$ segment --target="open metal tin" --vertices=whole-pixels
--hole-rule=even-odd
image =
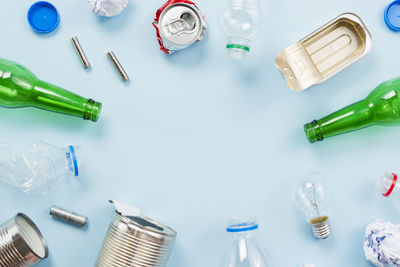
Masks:
[[[352,13],[344,13],[326,24],[301,40],[290,46],[278,53],[275,63],[276,67],[283,72],[289,88],[295,91],[302,91],[313,85],[321,83],[325,81],[366,55],[371,49],[373,44],[372,37],[366,26],[363,22],[360,17]]]

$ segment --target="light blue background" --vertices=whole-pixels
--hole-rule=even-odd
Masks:
[[[37,223],[49,245],[50,257],[37,266],[93,266],[114,209],[106,200],[114,199],[135,205],[146,215],[162,221],[177,230],[178,236],[169,263],[173,267],[216,267],[229,243],[228,235],[224,230],[227,219],[232,216],[247,215],[256,216],[261,228],[259,232],[277,267],[295,267],[311,261],[320,267],[350,267],[371,266],[364,260],[362,245],[366,225],[378,218],[400,223],[399,216],[389,201],[381,198],[375,189],[375,182],[381,171],[399,171],[400,128],[371,128],[327,140],[318,144],[309,145],[303,132],[303,124],[365,97],[379,83],[399,75],[400,35],[387,29],[383,20],[383,11],[389,1],[338,0],[334,1],[308,0],[263,0],[265,22],[256,38],[249,60],[242,69],[234,68],[226,58],[224,48],[225,37],[218,26],[217,15],[223,1],[197,0],[198,4],[208,18],[209,28],[206,39],[187,50],[168,56],[159,51],[152,23],[155,12],[164,2],[131,0],[127,9],[118,17],[107,19],[92,14],[86,0],[53,0],[61,15],[61,23],[56,32],[49,35],[38,35],[31,30],[26,20],[26,13],[33,1],[19,0],[1,0],[0,16],[1,26],[0,56],[24,64],[42,79],[102,102],[104,106],[100,120],[96,123],[34,109],[0,109],[0,141],[19,147],[41,139],[59,146],[82,145],[87,153],[86,184],[80,187],[71,186],[66,181],[47,197],[26,195],[7,185],[0,186],[1,222],[8,220],[18,212],[25,212]],[[350,11],[360,15],[372,33],[375,43],[372,52],[360,61],[328,81],[301,93],[290,92],[273,63],[277,52],[305,36],[341,13]],[[290,194],[293,186],[306,171],[320,171],[325,175],[333,195],[330,212],[334,232],[328,240],[318,241],[313,238],[308,225],[295,208]],[[53,220],[47,213],[53,203],[90,216],[89,228],[84,230]],[[124,85],[105,56],[108,50],[113,50],[131,77],[131,84]],[[78,37],[93,67],[90,71],[84,71],[70,43],[70,37]]]

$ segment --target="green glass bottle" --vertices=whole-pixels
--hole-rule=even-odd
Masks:
[[[86,120],[97,121],[100,115],[102,106],[101,103],[93,101],[92,99],[87,99],[59,87],[40,80],[26,68],[16,63],[0,58],[0,106],[14,108],[30,106],[83,118]]]
[[[317,141],[321,141],[325,138],[364,128],[373,125],[400,125],[400,78],[397,78],[383,83],[370,93],[365,99],[346,107],[319,120],[315,120],[305,125],[304,129],[308,139],[312,143]]]

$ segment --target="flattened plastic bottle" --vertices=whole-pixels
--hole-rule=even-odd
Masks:
[[[50,191],[54,183],[65,178],[74,178],[82,175],[82,168],[83,154],[80,147],[72,146],[65,148],[60,148],[50,144],[41,141],[32,144],[20,151],[16,151],[11,146],[4,144],[0,144],[0,182],[12,185],[18,188],[23,192],[41,195],[47,195]]]

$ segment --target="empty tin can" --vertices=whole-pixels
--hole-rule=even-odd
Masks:
[[[102,267],[162,267],[166,266],[168,259],[176,237],[176,232],[172,229],[156,221],[142,216],[136,211],[125,204],[123,204],[112,200],[116,208],[116,213],[110,225],[95,266]]]
[[[202,40],[206,33],[207,29],[207,24],[204,16],[201,11],[193,2],[186,0],[170,0],[157,10],[153,25],[156,29],[156,33],[160,48],[164,52],[168,54],[184,49],[196,42]]]
[[[32,266],[48,256],[48,248],[39,230],[29,217],[19,212],[16,216],[7,222],[0,226],[0,267],[25,267]]]
[[[371,35],[361,18],[352,13],[344,13],[299,41],[278,53],[275,63],[276,67],[283,72],[287,82],[288,87],[296,91],[301,91],[313,85],[321,83],[325,81],[355,62],[367,54],[371,50],[373,43]]]

